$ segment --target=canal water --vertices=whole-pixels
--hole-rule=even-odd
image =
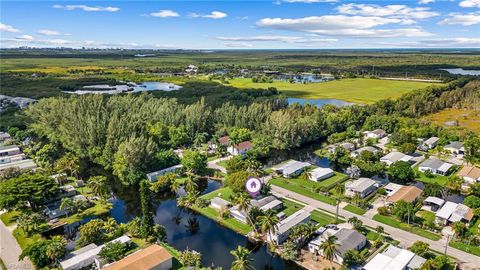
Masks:
[[[230,269],[233,257],[229,252],[239,246],[244,246],[251,250],[255,269],[302,269],[293,263],[284,261],[279,257],[271,254],[265,245],[251,243],[247,238],[237,233],[218,224],[214,221],[201,215],[186,209],[179,208],[173,195],[163,197],[159,197],[155,198],[156,211],[155,222],[166,227],[168,243],[179,250],[191,249],[202,253],[202,265],[220,267],[224,269]],[[113,218],[119,222],[124,223],[141,214],[139,198],[138,192],[122,188],[118,188],[114,191],[117,195],[113,202],[113,207],[110,213]],[[203,180],[201,187],[203,194],[211,192],[221,187],[221,183],[211,180]]]
[[[313,99],[293,98],[287,98],[288,103],[290,104],[299,103],[300,105],[311,104],[316,106],[316,107],[320,108],[328,104],[330,105],[334,105],[340,107],[354,105],[354,103],[336,99],[327,99],[329,98],[321,99]]]

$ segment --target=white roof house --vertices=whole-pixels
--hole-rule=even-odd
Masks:
[[[454,141],[444,146],[444,149],[447,150],[453,154],[457,155],[461,155],[465,154],[465,149],[463,143],[458,141]]]
[[[17,168],[22,170],[25,169],[31,169],[33,170],[37,168],[37,166],[33,160],[29,159],[23,159],[17,161],[1,164],[0,165],[0,171],[4,170],[8,168]]]
[[[436,223],[443,225],[447,225],[454,222],[461,221],[468,223],[473,217],[473,210],[466,206],[466,205],[454,203],[454,202],[447,201],[436,213]]]
[[[389,153],[380,159],[380,161],[385,163],[389,166],[394,163],[398,161],[402,161],[409,162],[414,158],[412,156],[401,153],[401,152],[394,151]]]
[[[211,207],[219,210],[226,209],[228,209],[231,204],[230,202],[222,198],[218,197],[215,197],[211,199],[210,204]]]
[[[287,239],[289,235],[290,229],[299,224],[304,223],[310,221],[310,214],[308,211],[301,209],[278,223],[277,226],[277,230],[273,233],[267,233],[267,240],[270,242],[274,242],[277,244],[281,244]]]
[[[387,193],[388,196],[392,196],[394,194],[404,186],[402,185],[390,182],[384,188]]]
[[[284,203],[276,198],[277,197],[271,196],[267,196],[260,199],[252,199],[250,202],[251,207],[258,207],[261,211],[276,210],[282,208],[283,204]],[[231,216],[240,221],[244,223],[247,223],[247,211],[244,210],[240,211],[238,205],[236,205],[231,208],[230,207],[230,212]]]
[[[383,253],[379,253],[362,268],[364,270],[401,270],[418,269],[425,263],[426,259],[414,254],[413,252],[390,245]]]
[[[284,177],[289,178],[293,176],[296,176],[303,172],[306,167],[311,166],[311,164],[307,162],[302,162],[294,160],[292,160],[275,167],[271,168],[278,173],[281,173]]]
[[[179,169],[183,167],[183,165],[179,164],[178,164],[158,171],[149,173],[146,175],[147,179],[151,181],[151,182],[155,182],[159,176],[162,176],[168,173],[173,173],[177,171]]]
[[[360,179],[352,181],[346,183],[345,188],[345,195],[352,197],[356,194],[359,194],[361,198],[364,198],[370,194],[377,189],[377,182],[369,178],[360,178]]]
[[[367,138],[370,138],[379,139],[384,137],[388,134],[382,129],[376,129],[372,131],[368,131],[364,132],[364,133]]]
[[[351,156],[354,157],[355,157],[359,156],[362,152],[367,151],[371,152],[375,154],[376,153],[379,151],[377,148],[370,146],[366,146],[364,147],[363,147],[351,152]]]
[[[332,177],[335,174],[333,170],[329,168],[320,168],[320,167],[310,171],[310,174],[309,179],[316,182],[322,180]]]
[[[418,168],[421,172],[429,171],[435,174],[442,175],[446,175],[450,169],[453,165],[453,164],[445,162],[441,160],[433,158],[429,158],[421,163]]]
[[[327,229],[322,232],[322,234],[307,244],[310,252],[316,254],[323,255],[321,248],[322,243],[326,241],[329,236],[334,236],[337,238],[336,243],[338,245],[337,249],[337,253],[335,256],[334,261],[340,264],[344,263],[343,262],[343,258],[345,254],[348,250],[355,250],[360,251],[366,244],[366,237],[352,229],[343,228],[339,229]]]
[[[60,262],[61,267],[65,270],[76,270],[84,268],[89,266],[95,263],[95,258],[100,252],[104,245],[96,246],[95,244],[91,244],[87,246],[66,255]],[[111,241],[111,242],[115,242],[126,243],[130,242],[132,240],[127,236],[124,235],[122,236]]]
[[[429,196],[423,202],[423,204],[427,206],[427,210],[433,211],[434,212],[436,211],[445,204],[445,200],[442,199],[437,197]]]
[[[422,148],[426,150],[435,148],[437,146],[439,139],[438,137],[431,137],[423,142],[422,147]]]

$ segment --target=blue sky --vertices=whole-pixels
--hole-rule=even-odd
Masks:
[[[480,0],[353,1],[341,0],[283,0],[261,1],[228,1],[34,1],[1,1],[1,47],[35,46],[40,47],[90,47],[109,48],[113,47],[132,48],[235,49],[354,48],[470,47],[480,47]]]

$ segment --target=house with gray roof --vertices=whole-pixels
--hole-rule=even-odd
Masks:
[[[355,158],[359,156],[362,152],[367,151],[371,152],[375,154],[380,151],[376,148],[371,146],[366,146],[364,147],[363,147],[351,152],[351,156]]]
[[[357,194],[359,194],[361,198],[365,198],[373,192],[378,188],[378,185],[376,181],[369,178],[360,178],[360,179],[352,181],[347,182],[345,185],[345,195],[349,197],[353,197]]]
[[[263,211],[274,210],[278,210],[282,208],[283,207],[283,203],[280,199],[279,201],[275,196],[270,195],[259,199],[252,199],[250,202],[251,207],[256,207]],[[230,209],[230,215],[236,219],[244,223],[247,223],[247,211],[242,209],[240,212],[239,207],[240,206],[236,205],[231,208]]]
[[[438,143],[439,139],[438,137],[432,137],[424,141],[423,142],[419,148],[420,150],[427,151],[436,147]]]
[[[272,242],[279,245],[286,241],[289,235],[291,228],[292,228],[302,223],[306,223],[310,221],[310,213],[303,209],[301,209],[278,223],[277,228],[275,232],[270,231],[267,235],[267,241]]]
[[[429,171],[434,174],[441,175],[447,175],[453,164],[445,162],[441,160],[433,158],[429,158],[421,163],[418,168],[420,172],[424,172]]]
[[[310,173],[309,178],[312,182],[313,181],[317,182],[331,177],[335,175],[335,173],[332,169],[328,168],[324,168],[318,167],[320,168],[316,168],[309,172]]]
[[[218,210],[223,210],[228,209],[231,205],[232,204],[228,201],[222,198],[218,197],[215,197],[211,199],[210,203],[210,207],[211,207]]]
[[[382,129],[376,129],[372,131],[365,131],[364,133],[366,138],[380,139],[386,136],[388,134]]]
[[[411,163],[411,162],[413,158],[412,156],[404,154],[400,152],[394,151],[391,152],[381,158],[380,157],[380,161],[386,164],[389,166],[394,163],[398,161],[403,161]]]
[[[311,164],[307,162],[302,162],[294,160],[291,160],[271,168],[277,173],[282,174],[285,178],[289,178],[297,176],[303,172],[308,166],[311,166]]]
[[[465,153],[465,149],[463,143],[458,141],[454,141],[444,146],[444,149],[455,155],[464,155]]]
[[[308,247],[310,252],[317,255],[322,255],[322,251],[321,246],[328,238],[328,237],[333,235],[337,238],[336,242],[337,246],[337,253],[335,256],[334,261],[340,264],[343,264],[343,260],[345,253],[349,250],[355,250],[359,251],[365,247],[367,242],[366,237],[354,230],[345,228],[339,229],[327,229],[319,236],[308,243]]]

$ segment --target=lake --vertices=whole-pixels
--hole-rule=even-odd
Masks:
[[[339,106],[340,107],[345,106],[354,105],[354,103],[336,99],[327,99],[329,98],[323,99],[312,99],[292,98],[287,98],[289,104],[299,103],[300,105],[304,105],[307,103],[312,104],[320,108],[328,104],[331,105]]]
[[[480,76],[480,70],[467,70],[460,68],[455,68],[451,69],[439,69],[449,72],[450,74],[463,75],[467,75]]]
[[[90,85],[84,86],[80,89],[75,91],[65,91],[63,92],[74,94],[115,94],[131,92],[135,93],[139,92],[150,91],[173,91],[178,90],[182,87],[173,83],[161,82],[143,82],[138,84],[134,83],[130,83],[115,85]]]
[[[267,249],[266,245],[252,243],[245,237],[216,223],[215,221],[187,209],[179,208],[173,196],[155,198],[156,210],[155,222],[166,227],[168,243],[179,250],[192,249],[202,253],[202,265],[220,267],[229,270],[234,257],[229,252],[239,246],[244,246],[251,250],[255,269],[278,269],[297,270],[302,269],[293,263],[284,261],[279,257],[271,254]],[[141,213],[138,192],[131,190],[121,189],[123,190],[116,190],[117,197],[113,202],[113,207],[110,213],[113,218],[119,222],[127,222]],[[202,180],[201,190],[203,194],[211,192],[221,187],[221,183],[211,180]],[[193,228],[188,226],[188,221],[197,219],[199,227]]]

